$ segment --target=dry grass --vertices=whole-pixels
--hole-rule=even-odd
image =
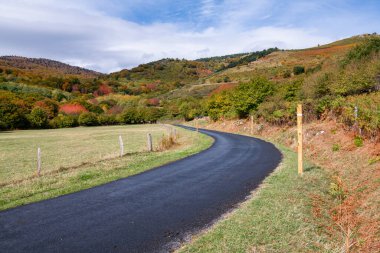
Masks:
[[[178,141],[177,143],[179,137],[178,134],[171,134],[169,135],[163,135],[161,139],[159,141],[158,145],[157,150],[160,151],[168,150],[179,144]]]
[[[353,47],[358,43],[349,40],[340,44],[300,50],[278,51],[264,57],[247,65],[238,66],[216,74],[210,77],[207,81],[215,82],[216,80],[221,79],[225,76],[229,76],[234,81],[248,81],[254,76],[264,76],[269,79],[278,81],[280,80],[284,80],[283,74],[287,71],[292,71],[294,66],[304,66],[306,70],[320,66],[323,64],[324,69],[330,69],[331,62],[335,62],[335,59],[342,57]]]
[[[337,244],[337,248],[342,249],[342,252],[376,252],[380,247],[380,200],[380,143],[364,140],[363,147],[357,147],[354,142],[356,134],[345,130],[343,126],[333,121],[323,121],[304,125],[305,144],[304,142],[305,156],[314,163],[328,171],[332,176],[329,191],[332,199],[319,196],[313,196],[315,213],[319,218],[320,225],[324,230]],[[278,127],[260,124],[254,125],[254,134],[282,143],[296,151],[296,127]],[[222,130],[226,131],[248,133],[250,129],[249,123],[245,121],[228,121],[208,124],[209,128]],[[337,143],[340,147],[339,151],[334,151],[330,148]]]
[[[352,44],[341,45],[337,45],[328,47],[316,48],[306,50],[298,51],[295,54],[296,57],[301,57],[299,58],[306,57],[312,57],[319,56],[330,57],[339,54],[344,54],[346,53],[357,44],[355,43],[350,43]]]
[[[302,177],[297,175],[297,155],[289,149],[282,146],[276,146],[283,152],[283,160],[281,166],[265,180],[259,189],[253,192],[248,200],[244,202],[237,208],[223,217],[208,229],[193,237],[190,243],[184,245],[178,252],[209,252],[224,253],[267,252],[331,252],[334,248],[334,243],[330,241],[326,234],[321,233],[319,224],[314,222],[313,211],[313,200],[309,197],[315,194],[323,196],[327,195],[328,181],[328,176],[326,172],[307,163],[305,172]]]

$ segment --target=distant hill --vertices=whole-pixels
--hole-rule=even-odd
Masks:
[[[143,93],[165,93],[183,86],[187,84],[191,84],[214,73],[214,69],[213,66],[205,62],[201,62],[182,59],[164,59],[144,64],[143,64],[131,69],[125,69],[118,72],[112,73],[108,76],[108,80],[112,83],[119,83],[120,85],[119,90],[127,94],[135,95],[139,95]]]
[[[5,69],[16,69],[25,72],[44,76],[49,75],[60,75],[64,76],[68,75],[89,78],[93,78],[101,76],[102,74],[98,72],[75,66],[73,66],[57,61],[48,59],[40,58],[30,58],[18,56],[0,56],[0,68]]]

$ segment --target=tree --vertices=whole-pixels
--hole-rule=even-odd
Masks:
[[[200,116],[202,113],[202,107],[199,100],[198,100],[194,98],[188,98],[179,102],[179,111],[181,116],[187,121],[193,120],[196,117]]]
[[[212,120],[216,121],[217,120],[221,117],[225,115],[232,110],[232,103],[231,99],[232,95],[231,95],[233,90],[225,90],[220,93],[217,93],[211,96],[211,97],[207,102],[207,110],[208,114]]]
[[[272,94],[274,90],[274,86],[271,82],[264,78],[257,78],[248,83],[243,83],[239,84],[236,88],[232,90],[232,99],[231,97],[233,107],[240,118],[247,117],[251,111],[256,110],[259,104],[263,102],[266,97]]]
[[[136,109],[131,107],[126,109],[120,114],[118,118],[120,123],[127,124],[133,124],[138,123],[138,117]]]
[[[34,106],[34,107],[38,107],[42,109],[46,112],[49,119],[52,119],[58,114],[59,106],[57,102],[51,99],[47,98],[46,98],[43,100],[37,101]]]
[[[44,109],[40,107],[36,107],[32,109],[31,113],[27,117],[32,127],[37,128],[44,128],[47,126],[48,122],[48,115]]]
[[[79,125],[84,126],[94,126],[98,125],[98,120],[96,114],[91,112],[85,112],[81,114],[80,115],[78,121]]]
[[[102,114],[98,116],[98,123],[101,125],[113,125],[117,124],[117,121],[115,115],[112,115]]]
[[[13,93],[6,91],[0,91],[0,129],[7,129],[28,128],[29,122],[25,116],[30,112],[30,105],[25,101],[17,97]]]
[[[65,128],[78,126],[78,116],[68,115],[59,114],[59,115],[49,122],[49,125],[53,128]]]

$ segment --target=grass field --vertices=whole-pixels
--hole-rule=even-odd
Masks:
[[[0,210],[77,191],[139,173],[149,169],[196,153],[210,146],[213,142],[212,138],[202,134],[198,134],[177,127],[178,139],[178,144],[166,151],[154,152],[146,152],[147,133],[151,133],[153,137],[153,145],[157,146],[159,140],[164,134],[168,135],[168,128],[163,125],[133,125],[127,126],[93,127],[49,130],[35,130],[4,132],[0,132],[0,181],[3,185],[0,189]],[[37,147],[41,147],[42,153],[42,176],[36,178],[36,161]],[[118,138],[119,134],[123,137],[125,157],[119,158],[119,147]]]
[[[284,155],[281,167],[265,180],[260,190],[252,194],[250,199],[245,202],[238,208],[227,215],[210,228],[194,238],[180,249],[180,253],[209,252],[232,252],[236,253],[257,252],[334,252],[334,246],[328,237],[321,232],[317,224],[313,220],[313,204],[309,197],[320,194],[326,195],[329,181],[326,173],[321,169],[308,165],[303,177],[297,176],[297,157],[295,153],[284,147],[279,147]],[[320,191],[325,188],[326,192]]]
[[[119,134],[123,138],[125,154],[146,151],[147,147],[147,133],[151,133],[153,138],[153,143],[157,144],[162,135],[168,132],[167,128],[162,125],[131,125],[128,126],[88,127],[84,127],[61,129],[37,130],[26,130],[20,131],[0,132],[0,183],[21,179],[35,174],[36,170],[37,148],[40,147],[42,151],[42,173],[60,169],[58,168],[74,167],[89,162],[94,162],[119,156]]]

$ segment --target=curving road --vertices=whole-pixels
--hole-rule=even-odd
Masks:
[[[200,130],[216,139],[214,145],[207,150],[192,156],[154,169],[141,174],[75,193],[0,212],[0,252],[92,252],[167,252],[193,233],[205,227],[246,198],[281,161],[281,153],[270,143],[254,138],[206,130]]]

